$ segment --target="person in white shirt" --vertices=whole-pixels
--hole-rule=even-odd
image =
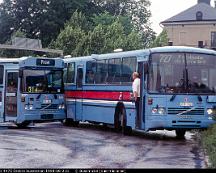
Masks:
[[[132,91],[133,89],[133,95],[135,102],[137,117],[137,122],[139,118],[139,112],[140,96],[140,82],[139,73],[135,72],[134,72],[132,76],[133,78]]]

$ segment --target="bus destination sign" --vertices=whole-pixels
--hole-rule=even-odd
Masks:
[[[36,64],[39,66],[55,66],[55,60],[41,59],[37,59]]]

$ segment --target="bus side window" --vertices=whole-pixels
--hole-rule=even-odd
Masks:
[[[109,60],[108,71],[108,76],[109,74],[107,81],[107,82],[112,84],[113,83],[120,83],[121,81],[121,59],[119,58],[117,59],[111,59]]]
[[[63,76],[63,79],[64,83],[67,83],[67,79],[68,69],[67,68],[68,64],[65,64]]]
[[[126,83],[132,82],[132,73],[136,71],[137,62],[137,58],[135,57],[126,57],[128,58],[123,58],[122,63],[122,75],[121,82]]]
[[[3,84],[4,70],[4,66],[2,65],[0,65],[0,86],[4,85]],[[2,91],[0,91],[0,102],[2,102]]]
[[[87,62],[86,73],[86,79],[85,80],[87,84],[94,84],[95,82],[96,67],[96,63],[94,62]]]
[[[74,84],[75,82],[75,63],[69,63],[67,69],[67,75],[66,80],[67,82],[65,83],[70,83]]]
[[[108,73],[108,64],[107,62],[109,61],[103,60],[99,61],[97,61],[97,71],[95,77],[95,83],[98,84],[103,84],[107,83]]]

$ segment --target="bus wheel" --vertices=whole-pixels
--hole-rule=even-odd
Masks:
[[[30,125],[31,122],[29,121],[25,121],[21,123],[16,123],[16,126],[19,128],[25,128]]]
[[[123,107],[123,109],[118,109],[118,110],[115,115],[115,120],[114,127],[115,125],[115,130],[118,132],[123,131],[121,132],[125,135],[130,135],[132,132],[132,128],[128,126],[127,125],[126,111]]]
[[[114,128],[116,132],[120,132],[122,128],[121,127],[121,123],[122,111],[119,109],[117,109],[116,113],[115,111],[114,120]]]
[[[176,134],[176,137],[179,139],[184,139],[185,138],[186,130],[182,129],[177,129],[175,130]]]
[[[66,119],[63,124],[66,126],[69,126],[78,127],[79,123],[79,121],[75,121],[72,119]]]

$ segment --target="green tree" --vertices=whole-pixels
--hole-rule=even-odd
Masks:
[[[72,15],[76,10],[81,11],[90,15],[94,15],[93,10],[97,11],[95,5],[89,0],[4,0],[2,4],[0,4],[0,42],[3,43],[9,39],[13,33],[19,30],[25,33],[27,37],[32,38],[41,39],[43,44],[46,48],[54,38],[55,40],[63,27],[64,29],[64,24],[70,19]]]
[[[89,22],[84,14],[84,13],[76,11],[72,14],[72,15],[70,19],[67,21],[65,25],[68,26],[68,25],[75,28],[78,27],[80,27],[82,30],[87,31],[91,30],[92,26],[91,27],[92,23],[90,22]]]
[[[142,38],[138,32],[136,31],[132,31],[128,36],[126,41],[125,43],[124,50],[129,50],[127,51],[132,50],[142,49],[144,48]]]
[[[88,45],[86,45],[87,52],[85,53],[92,54],[100,54],[104,52],[105,46],[105,39],[106,39],[105,35],[106,31],[103,25],[102,24],[98,24],[100,25],[96,26],[92,32],[89,32],[88,37],[89,42]]]
[[[69,55],[76,56],[81,55],[83,50],[82,47],[83,44],[86,36],[85,32],[80,28],[79,27],[75,28],[68,25],[59,35],[57,38],[56,42],[54,44],[55,47],[64,51],[64,53]]]
[[[123,25],[124,27],[124,31],[127,35],[128,34],[132,31],[133,27],[133,25],[130,18],[127,16],[121,16],[123,15],[117,16],[111,15],[111,14],[107,12],[103,12],[105,13],[102,13],[98,15],[94,15],[94,17],[92,19],[93,25],[96,26],[100,24],[105,25],[103,26],[108,26],[112,25],[115,21],[117,21]]]
[[[166,30],[164,30],[159,34],[158,38],[157,36],[156,38],[152,44],[151,47],[158,47],[167,46],[168,44],[168,40],[169,42],[168,36]]]
[[[105,42],[105,47],[104,51],[108,52],[112,52],[114,50],[119,48],[123,48],[125,47],[124,45],[126,41],[126,37],[127,37],[124,31],[124,28],[121,23],[116,21],[117,22],[115,22],[111,25],[108,27],[107,26],[107,30],[105,36],[106,37]]]
[[[54,48],[63,49],[65,54],[69,54],[73,56],[81,56],[95,54],[99,54],[113,52],[113,50],[120,48],[127,50],[139,49],[143,48],[142,39],[140,35],[137,31],[132,30],[132,28],[126,30],[124,26],[118,19],[113,18],[113,21],[105,20],[99,20],[102,18],[97,16],[96,17],[93,21],[97,21],[90,26],[96,26],[92,30],[88,31],[84,29],[89,26],[88,25],[85,26],[85,15],[75,12],[75,13],[66,25],[64,30],[62,30],[55,42],[51,43]],[[107,14],[101,15],[103,19]]]
[[[155,39],[155,32],[151,29],[150,25],[150,21],[151,13],[150,8],[149,8],[151,4],[149,0],[92,0],[96,5],[101,7],[102,8],[106,11],[115,16],[125,16],[129,17],[136,31],[140,32],[143,42],[143,46],[148,47],[149,47],[150,43]]]

